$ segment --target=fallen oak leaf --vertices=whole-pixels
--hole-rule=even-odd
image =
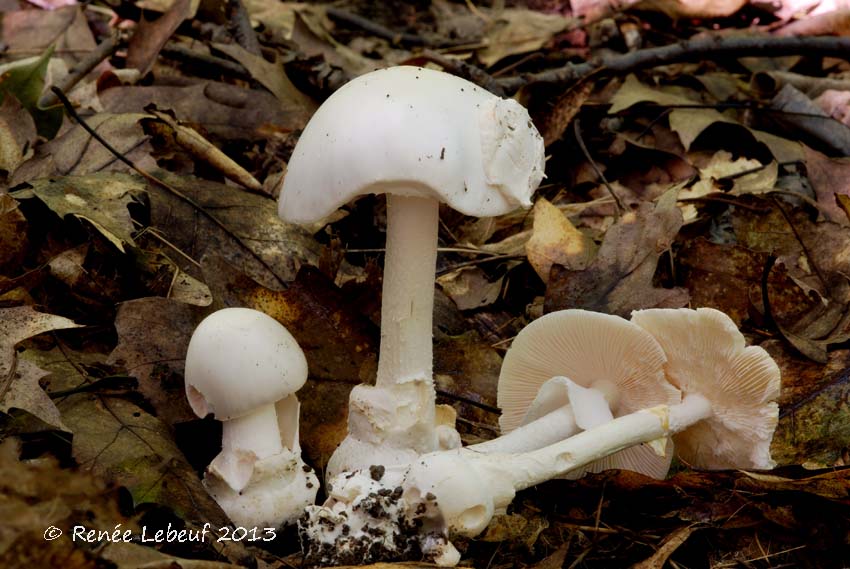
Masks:
[[[544,282],[548,281],[553,263],[571,270],[584,270],[597,251],[597,247],[594,241],[577,229],[559,209],[544,198],[538,198],[533,209],[533,229],[532,234],[525,247],[529,262]]]
[[[31,306],[0,309],[0,411],[7,412],[12,408],[19,408],[31,413],[51,425],[67,430],[62,422],[57,409],[46,393],[39,387],[39,380],[46,375],[36,366],[19,361],[15,348],[18,343],[28,338],[47,332],[60,329],[77,328],[81,326],[64,317],[37,312]]]
[[[571,270],[558,265],[552,266],[544,302],[544,311],[548,312],[568,308],[581,308],[628,317],[632,310],[657,307],[678,308],[687,304],[689,296],[686,290],[680,288],[666,289],[653,287],[653,280],[660,255],[670,248],[683,222],[682,214],[676,205],[678,188],[674,187],[662,196],[655,205],[643,204],[625,214],[608,230],[595,258],[584,270]]]
[[[136,247],[132,235],[134,229],[128,206],[138,201],[146,187],[142,179],[119,173],[106,173],[80,177],[69,176],[59,179],[49,179],[35,180],[29,183],[31,188],[14,192],[14,196],[19,199],[36,197],[61,218],[70,215],[87,221],[122,253],[126,252],[125,244]]]

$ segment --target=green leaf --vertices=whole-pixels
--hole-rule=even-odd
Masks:
[[[7,94],[13,95],[31,115],[36,124],[38,134],[48,139],[53,138],[60,128],[63,117],[63,111],[61,105],[43,109],[39,107],[38,102],[45,87],[45,79],[50,59],[54,51],[54,46],[51,46],[39,57],[22,64],[10,66],[0,79],[0,103]]]

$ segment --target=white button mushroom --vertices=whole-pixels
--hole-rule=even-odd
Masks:
[[[277,526],[294,521],[315,498],[318,487],[317,477],[301,460],[298,439],[299,404],[294,394],[307,380],[307,364],[303,353],[295,340],[281,324],[264,313],[244,308],[230,308],[215,312],[203,320],[193,334],[188,348],[185,369],[185,383],[187,398],[194,412],[201,417],[211,414],[223,422],[222,449],[209,466],[203,483],[235,524],[249,527]]]
[[[359,386],[351,392],[349,434],[328,463],[328,475],[380,463],[408,462],[419,454],[439,449],[435,427],[435,395],[432,376],[432,319],[439,205],[440,201],[467,215],[492,216],[530,205],[530,197],[544,176],[543,143],[526,110],[512,99],[502,99],[465,80],[441,72],[415,67],[397,67],[368,73],[343,86],[318,109],[302,133],[291,158],[280,196],[279,215],[286,221],[302,223],[318,221],[358,195],[387,193],[387,230],[381,317],[381,340],[376,387]],[[442,440],[458,440],[444,431]]]
[[[575,309],[549,313],[529,324],[515,338],[504,359],[498,385],[498,404],[502,411],[500,422],[503,436],[470,448],[482,452],[517,452],[533,450],[562,440],[582,429],[592,428],[619,416],[660,404],[673,404],[680,401],[681,393],[665,379],[663,366],[666,360],[664,352],[651,335],[633,323],[616,316]],[[588,470],[593,472],[617,468],[634,470],[661,479],[668,471],[672,453],[661,456],[646,445],[626,449],[572,473],[569,477],[578,477]]]

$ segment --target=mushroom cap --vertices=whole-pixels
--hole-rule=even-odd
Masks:
[[[188,401],[194,412],[202,418],[211,412],[218,420],[228,420],[249,414],[263,405],[273,404],[298,390],[305,383],[308,373],[306,358],[296,341],[283,325],[264,313],[246,308],[227,308],[213,313],[204,319],[195,330],[188,346],[185,368],[185,386]]]
[[[383,193],[435,198],[468,215],[485,216],[501,215],[530,204],[530,197],[544,176],[544,150],[542,138],[531,121],[525,108],[512,99],[502,99],[470,82],[446,73],[418,67],[402,66],[367,73],[344,85],[323,103],[306,126],[292,154],[280,195],[279,216],[288,222],[307,223],[323,218],[356,196]]]
[[[653,337],[636,325],[620,317],[576,309],[568,309],[547,314],[529,324],[515,338],[503,361],[498,386],[497,402],[502,411],[500,425],[502,432],[506,433],[544,414],[570,402],[567,384],[549,380],[557,376],[564,376],[580,387],[597,389],[605,394],[613,416],[617,417],[656,405],[680,403],[681,393],[667,381],[664,372],[665,354]],[[660,478],[666,475],[671,456],[659,457],[648,445],[641,445],[614,454],[575,472],[570,477],[611,468],[624,468]],[[538,392],[546,386],[544,399],[537,399]]]
[[[759,346],[745,347],[745,339],[731,319],[724,313],[711,308],[683,309],[650,309],[632,312],[632,321],[654,336],[667,356],[666,372],[669,380],[686,395],[696,393],[706,398],[712,406],[713,416],[696,424],[674,436],[678,456],[693,467],[711,469],[738,468],[770,469],[776,464],[770,457],[770,445],[778,419],[778,406],[776,402],[780,388],[780,370],[768,353]]]

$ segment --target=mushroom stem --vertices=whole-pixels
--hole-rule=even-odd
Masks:
[[[685,397],[682,403],[672,406],[662,405],[628,414],[538,450],[517,454],[483,454],[466,451],[468,457],[481,463],[481,468],[500,470],[509,477],[515,490],[521,490],[560,476],[594,461],[629,447],[644,443],[652,443],[684,430],[700,421],[712,417],[712,407],[706,398],[698,394],[692,394]]]
[[[579,430],[575,420],[575,416],[570,405],[564,405],[549,413],[514,430],[497,438],[491,440],[466,447],[468,450],[486,453],[514,453],[525,452],[545,447],[558,442],[571,436]]]
[[[233,489],[238,491],[246,486],[252,475],[254,463],[258,460],[281,453],[284,449],[281,441],[275,404],[271,403],[259,407],[255,412],[223,422],[222,431],[222,450],[207,467]]]
[[[383,387],[414,381],[432,382],[432,325],[439,215],[439,203],[436,199],[387,194],[387,227],[381,317],[381,337],[376,386]],[[431,387],[430,391],[433,408],[434,391]]]

